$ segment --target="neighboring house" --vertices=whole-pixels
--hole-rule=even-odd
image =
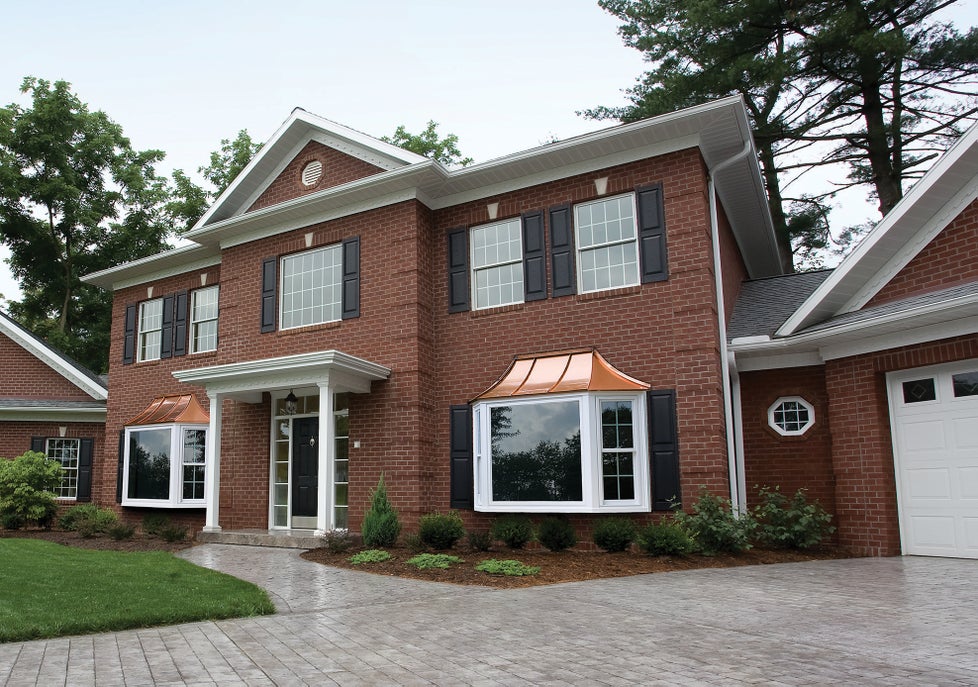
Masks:
[[[39,451],[61,462],[64,469],[62,482],[57,491],[59,504],[91,501],[93,458],[103,456],[107,388],[104,380],[39,339],[4,313],[0,312],[0,358],[4,367],[0,380],[0,458],[14,458],[29,450]]]
[[[849,301],[891,259],[872,248],[905,244],[875,236],[941,230],[904,208],[917,191],[834,273],[784,276],[742,100],[729,98],[667,115],[591,133],[456,171],[297,109],[187,235],[190,245],[88,276],[86,281],[114,291],[107,431],[120,439],[98,456],[93,497],[137,517],[148,509],[163,509],[206,530],[357,530],[381,474],[409,531],[423,513],[458,509],[471,528],[484,529],[497,512],[567,513],[582,532],[605,514],[630,514],[643,521],[677,503],[690,504],[703,488],[749,504],[755,482],[790,489],[806,487],[838,515],[839,542],[870,554],[900,551],[882,369],[857,382],[810,334],[821,326],[831,339]],[[961,332],[954,356],[978,358],[974,335]],[[845,348],[842,337],[832,350],[857,359],[877,353]],[[852,403],[873,406],[871,429]],[[890,368],[915,366],[917,358],[896,356]],[[849,407],[833,410],[843,392],[853,394]]]

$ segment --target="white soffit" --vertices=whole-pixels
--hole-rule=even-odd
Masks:
[[[860,309],[884,286],[962,210],[978,196],[978,124],[966,132],[904,197],[893,210],[876,225],[854,250],[779,329],[776,335],[786,336],[836,315]]]
[[[115,290],[220,264],[222,258],[217,247],[202,246],[195,243],[169,250],[117,266],[82,276],[80,280],[107,290]]]

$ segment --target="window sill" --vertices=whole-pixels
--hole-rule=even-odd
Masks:
[[[552,503],[525,505],[513,504],[501,504],[475,505],[475,512],[500,513],[590,513],[596,514],[605,513],[644,513],[651,512],[650,505],[634,504],[615,506],[608,505],[598,506],[575,505]]]
[[[335,329],[339,328],[343,324],[344,320],[340,319],[335,321],[299,326],[286,329],[278,329],[275,333],[281,336],[290,336],[299,335],[304,333]]]
[[[182,502],[176,503],[171,501],[143,499],[131,499],[123,498],[121,505],[124,507],[149,508],[166,509],[204,509],[208,505],[204,502],[191,502],[193,503]]]
[[[518,311],[525,309],[525,303],[515,303],[506,305],[474,310],[469,311],[472,318],[483,317],[497,314]]]
[[[600,299],[620,297],[637,294],[641,292],[642,288],[642,284],[617,288],[583,293],[576,296],[578,302],[583,302]]]

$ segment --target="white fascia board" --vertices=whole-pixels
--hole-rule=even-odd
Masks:
[[[902,330],[873,337],[862,338],[852,341],[826,345],[819,349],[821,357],[825,360],[830,360],[906,346],[926,343],[950,338],[978,333],[978,316],[972,316],[940,323]]]
[[[106,408],[40,408],[10,407],[0,406],[0,421],[43,422],[90,423],[104,423],[106,419]]]
[[[783,369],[823,365],[824,361],[817,351],[806,351],[804,352],[749,356],[737,355],[736,360],[736,366],[739,373],[772,369]]]
[[[17,327],[8,322],[6,318],[0,316],[0,331],[35,357],[46,364],[53,370],[97,401],[104,401],[107,397],[107,388],[79,371],[75,363],[67,359],[63,355],[32,336],[27,335]]]
[[[171,249],[149,256],[86,275],[81,277],[81,281],[97,286],[106,290],[115,290],[195,270],[221,264],[221,255],[216,249],[193,244]]]

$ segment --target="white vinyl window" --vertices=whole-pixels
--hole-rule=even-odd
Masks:
[[[481,402],[473,407],[476,496],[476,510],[486,512],[646,512],[650,510],[648,456],[645,428],[645,400],[643,394],[609,393],[565,394]]]
[[[575,206],[575,228],[579,270],[579,291],[583,293],[635,285],[639,284],[639,268],[635,198],[634,193],[622,196],[585,203]]]
[[[472,228],[470,242],[474,309],[479,309],[524,302],[524,293],[522,251],[522,227],[520,218],[508,220]]]
[[[199,508],[206,505],[204,492],[206,436],[206,426],[194,425],[165,424],[129,428],[125,429],[124,488],[122,506],[147,506],[163,508]]]
[[[191,353],[196,353],[217,350],[219,286],[213,286],[192,291],[191,300]]]
[[[56,497],[61,498],[76,499],[77,495],[78,471],[80,452],[80,440],[68,438],[50,438],[46,440],[45,451],[47,457],[61,463],[63,471],[61,484],[55,489]]]
[[[806,433],[814,423],[815,413],[812,405],[800,397],[783,397],[776,400],[768,410],[768,423],[777,432],[783,436],[798,436]]]
[[[158,298],[141,303],[139,310],[139,335],[138,358],[139,362],[159,359],[161,352],[162,332],[163,298]]]
[[[342,305],[342,244],[337,244],[281,258],[281,323],[281,330],[340,320]]]

